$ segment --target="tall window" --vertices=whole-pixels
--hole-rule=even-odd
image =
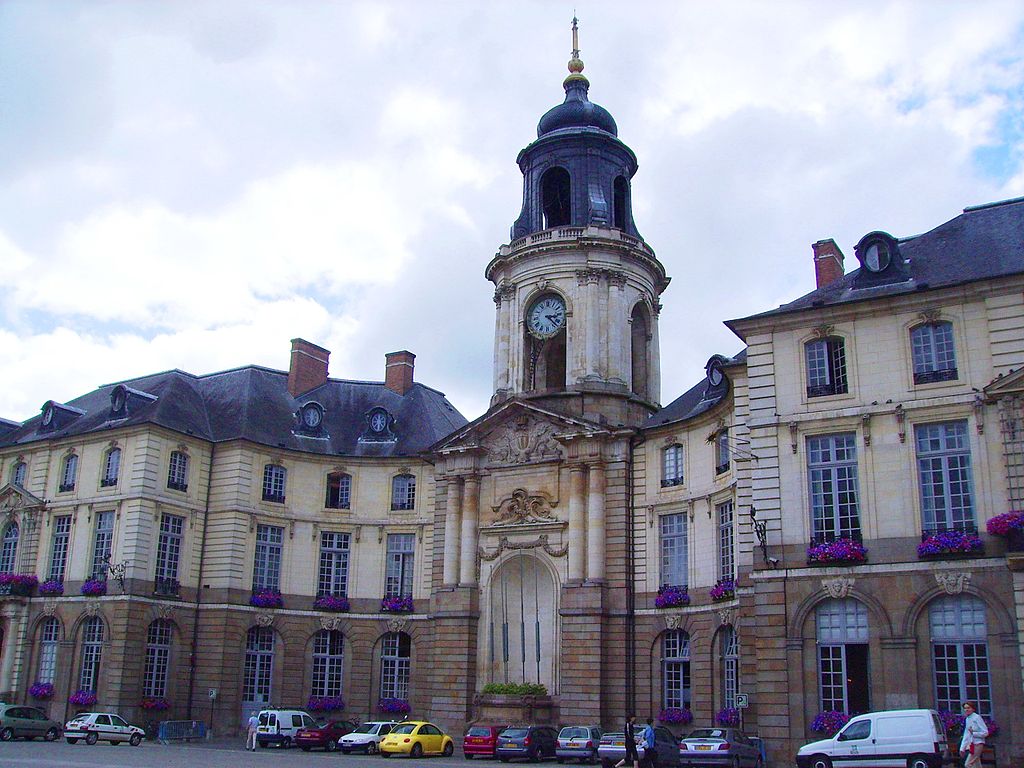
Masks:
[[[387,698],[408,699],[411,659],[411,641],[408,634],[396,632],[392,632],[384,635],[382,639],[380,693],[380,698]]]
[[[254,557],[253,580],[253,590],[263,589],[274,590],[280,590],[280,573],[282,557],[283,528],[261,524],[257,526],[256,543]]]
[[[646,307],[643,302],[638,302],[632,310],[630,321],[630,347],[631,379],[632,391],[642,399],[649,399],[648,385],[650,380],[649,371],[650,356],[649,352],[651,338],[649,317]]]
[[[984,604],[975,597],[963,595],[943,597],[933,601],[929,607],[929,617],[933,662],[936,708],[957,712],[962,701],[969,700],[975,702],[978,714],[988,717],[992,715],[991,684],[987,643],[987,624]]]
[[[64,457],[62,468],[60,485],[59,486],[59,492],[69,492],[75,489],[77,474],[78,458],[76,454],[70,454]]]
[[[394,510],[410,510],[414,509],[415,501],[416,481],[414,476],[410,474],[402,474],[394,477],[392,483],[392,503],[391,508]]]
[[[837,337],[809,341],[805,346],[805,353],[807,380],[807,397],[813,397],[846,393],[848,389],[844,339]]]
[[[729,470],[731,461],[731,456],[729,444],[729,430],[723,427],[715,436],[716,474],[720,474]]]
[[[730,500],[716,506],[716,512],[718,528],[719,580],[731,580],[735,578],[735,563],[733,529],[734,521],[734,501]]]
[[[662,645],[662,673],[663,681],[662,704],[663,708],[689,708],[691,701],[691,682],[689,636],[684,630],[668,630],[663,636]]]
[[[56,675],[56,668],[57,652],[60,635],[60,623],[56,618],[51,617],[43,621],[40,630],[40,645],[39,662],[36,679],[42,683],[54,683]]]
[[[620,229],[626,230],[628,189],[628,183],[625,178],[621,176],[617,176],[613,183],[613,227]]]
[[[318,595],[347,596],[347,584],[349,564],[350,535],[346,533],[330,532],[322,532],[319,568]]]
[[[344,473],[330,473],[327,479],[327,492],[325,504],[325,508],[336,509],[349,509],[351,500],[351,476]]]
[[[103,474],[100,483],[101,487],[111,487],[117,484],[122,453],[121,449],[117,447],[113,447],[108,450],[105,455]]]
[[[343,686],[344,640],[343,634],[336,630],[322,630],[315,636],[313,651],[313,675],[312,696],[321,697],[335,697],[341,695]]]
[[[924,528],[931,530],[956,529],[976,529],[972,500],[972,477],[969,438],[966,420],[936,424],[918,425],[915,429],[919,478]]]
[[[170,456],[168,472],[167,488],[172,490],[187,491],[188,487],[188,471],[189,459],[188,455],[180,451],[173,451]]]
[[[819,689],[822,710],[832,710],[850,713],[870,711],[868,682],[869,678],[868,659],[868,618],[865,606],[857,600],[848,598],[840,600],[829,600],[821,604],[816,611],[817,635],[819,662]]]
[[[145,655],[143,689],[144,697],[161,698],[166,697],[169,668],[172,627],[170,622],[163,619],[153,621],[148,627]]]
[[[157,593],[175,595],[179,592],[178,572],[182,541],[184,518],[174,515],[162,514],[156,557],[155,587]]]
[[[11,475],[11,483],[24,488],[27,474],[27,464],[23,461],[18,461],[13,467]]]
[[[62,515],[53,518],[53,536],[51,546],[51,551],[49,575],[49,580],[64,581],[70,537],[71,521],[71,515]]]
[[[664,448],[662,452],[662,480],[661,485],[664,487],[683,484],[684,480],[684,470],[683,461],[684,457],[683,446],[678,444],[674,444]]]
[[[270,703],[274,658],[274,634],[270,627],[253,627],[248,630],[243,678],[243,701],[249,702]]]
[[[546,171],[541,178],[541,184],[542,224],[545,229],[567,225],[571,223],[571,181],[568,171],[559,167],[552,167]]]
[[[101,618],[93,616],[83,623],[82,636],[81,670],[80,669],[79,688],[81,689],[95,692],[97,690],[104,637],[104,627]]]
[[[659,521],[660,535],[661,582],[665,585],[684,586],[688,585],[688,566],[687,521],[683,513],[662,516]]]
[[[114,519],[114,512],[108,511],[95,513],[95,527],[93,549],[92,578],[106,580],[109,562],[112,552],[112,546]]]
[[[735,707],[735,696],[738,690],[739,672],[739,659],[740,651],[738,635],[732,626],[725,626],[720,634],[723,703],[723,707]]]
[[[19,527],[17,523],[12,522],[5,527],[0,548],[0,573],[9,573],[14,572],[17,565],[17,554],[20,531]]]
[[[412,597],[413,591],[414,550],[415,535],[410,533],[388,534],[387,541],[387,553],[385,597]]]
[[[263,491],[262,496],[263,500],[278,503],[284,503],[287,471],[284,467],[274,464],[267,464],[264,469],[263,482]]]
[[[808,456],[808,471],[810,483],[810,503],[812,515],[813,538],[828,540],[841,537],[860,537],[858,502],[858,478],[855,434],[842,434],[810,437],[807,442]]]
[[[911,340],[914,380],[915,384],[954,380],[958,377],[952,323],[944,321],[917,326],[911,330]]]

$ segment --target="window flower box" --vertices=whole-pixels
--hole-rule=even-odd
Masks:
[[[80,689],[68,697],[68,702],[75,705],[88,707],[96,704],[98,700],[97,695],[93,691],[85,689]]]
[[[307,700],[307,710],[314,712],[331,712],[345,709],[345,704],[341,696],[328,696],[324,697],[312,696]]]
[[[30,596],[32,592],[38,584],[38,578],[34,575],[5,572],[0,574],[0,587],[2,587],[4,593],[19,596]]]
[[[97,579],[88,579],[81,586],[80,591],[82,595],[97,597],[107,595],[107,584],[105,580]]]
[[[343,596],[321,595],[316,598],[314,602],[314,608],[318,610],[336,612],[348,612],[350,609],[350,604],[348,598]]]
[[[862,543],[851,538],[840,538],[830,542],[814,543],[807,548],[807,560],[810,565],[846,564],[857,564],[865,562],[867,550]]]
[[[672,707],[661,710],[658,716],[658,720],[663,723],[681,725],[687,725],[693,721],[693,714],[689,708],[681,708]]]
[[[715,714],[715,721],[720,725],[726,727],[738,727],[740,724],[740,710],[735,707],[725,707]]]
[[[165,697],[144,697],[140,703],[140,707],[145,710],[154,711],[160,711],[170,709],[170,703]]]
[[[47,700],[51,699],[54,693],[54,685],[49,682],[35,682],[29,689],[29,695],[33,698],[39,700]]]
[[[998,515],[987,522],[986,527],[989,534],[1005,537],[1008,543],[1008,550],[1012,552],[1024,551],[1024,511],[1015,510]]]
[[[830,736],[836,734],[849,721],[850,716],[840,711],[831,710],[821,712],[816,716],[812,722],[810,727],[812,731]]]
[[[984,553],[984,544],[978,535],[970,531],[956,530],[943,531],[923,534],[921,543],[917,547],[918,558],[926,558],[948,556],[966,556]]]
[[[735,598],[735,581],[731,579],[724,579],[717,582],[709,591],[710,598],[714,601],[723,601]]]
[[[379,700],[378,705],[378,712],[389,714],[400,714],[404,715],[409,713],[411,709],[410,703],[406,699],[394,698],[384,698]]]
[[[261,589],[253,592],[250,600],[250,604],[256,607],[265,608],[279,608],[283,606],[283,598],[280,591],[271,589]]]
[[[690,601],[690,597],[686,586],[662,585],[659,589],[655,601],[655,607],[660,608],[669,608],[689,605]]]
[[[62,581],[54,579],[52,579],[41,583],[38,588],[38,592],[40,596],[62,596],[64,593],[64,586]]]
[[[393,596],[383,598],[381,602],[381,611],[386,612],[400,613],[405,612],[411,612],[415,609],[412,596]]]

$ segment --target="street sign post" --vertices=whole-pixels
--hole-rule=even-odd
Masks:
[[[744,693],[736,693],[734,698],[735,702],[735,706],[739,709],[743,709],[748,708],[749,702],[748,695]]]

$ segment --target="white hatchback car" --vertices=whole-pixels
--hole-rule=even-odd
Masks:
[[[94,745],[98,740],[108,741],[113,745],[126,741],[133,746],[138,746],[145,737],[145,730],[139,727],[129,724],[118,715],[111,713],[80,713],[66,723],[64,727],[64,735],[68,744],[76,744],[81,738],[89,745]]]
[[[362,723],[353,731],[341,737],[338,741],[338,746],[345,755],[355,751],[361,751],[367,754],[377,754],[379,750],[379,744],[382,738],[389,733],[396,724],[395,722],[372,721]]]

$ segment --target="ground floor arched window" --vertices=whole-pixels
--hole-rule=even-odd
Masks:
[[[739,683],[739,656],[740,652],[738,634],[732,626],[725,626],[720,633],[721,667],[723,707],[735,707],[735,698]]]
[[[690,636],[683,630],[669,630],[662,637],[662,706],[667,709],[676,708],[690,708],[691,700]]]
[[[243,678],[243,704],[252,707],[262,707],[271,701],[275,645],[273,630],[268,627],[252,627],[247,632],[245,659]]]
[[[60,624],[57,618],[51,617],[43,621],[40,627],[39,659],[36,678],[36,682],[53,684],[56,677],[56,670],[57,652],[60,635]]]
[[[411,639],[408,634],[397,632],[384,634],[381,647],[380,688],[380,699],[400,699],[407,700],[409,695],[409,683],[411,668]]]
[[[102,619],[98,617],[91,617],[84,622],[82,633],[82,647],[79,689],[96,693],[98,685],[104,637],[104,627]]]
[[[817,609],[816,617],[818,652],[819,693],[822,710],[858,713],[870,711],[868,651],[869,632],[867,610],[863,603],[851,598],[824,601]]]
[[[941,597],[929,605],[929,622],[936,709],[959,713],[962,701],[974,701],[979,715],[992,717],[992,701],[985,606],[980,599],[968,595]]]
[[[343,684],[344,638],[342,632],[335,630],[322,630],[314,637],[313,654],[312,697],[337,697],[342,695]]]
[[[164,698],[167,694],[167,684],[169,675],[172,626],[168,620],[158,619],[149,624],[146,641],[143,686],[143,696],[151,698]]]

